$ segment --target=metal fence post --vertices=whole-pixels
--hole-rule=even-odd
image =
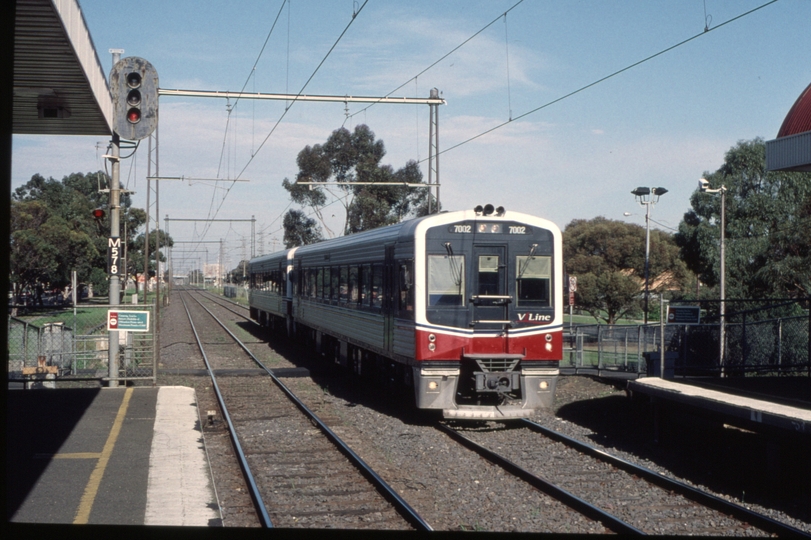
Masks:
[[[597,340],[598,362],[598,370],[602,368],[603,361],[602,354],[603,350],[602,343],[602,325],[597,325]]]

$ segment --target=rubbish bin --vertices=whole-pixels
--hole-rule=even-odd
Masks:
[[[652,377],[661,377],[660,373],[661,371],[660,352],[652,352],[644,353],[645,361],[646,359],[647,376]],[[673,379],[675,374],[675,363],[678,356],[678,352],[666,352],[665,354],[664,379]]]

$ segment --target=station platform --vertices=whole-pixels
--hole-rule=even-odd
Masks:
[[[722,418],[728,423],[746,429],[803,437],[811,440],[811,377],[779,377],[689,378],[664,379],[656,377],[644,377],[627,382],[627,390],[632,394],[646,395],[656,402],[670,402],[684,408]]]
[[[7,390],[6,449],[6,522],[11,525],[35,524],[146,525],[177,526],[218,526],[222,523],[205,450],[194,389],[185,387],[124,387],[118,388],[19,390]]]

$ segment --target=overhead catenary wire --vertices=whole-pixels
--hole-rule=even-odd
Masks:
[[[592,82],[553,100],[502,123],[438,152],[439,155],[449,152],[503,127],[515,121],[528,116],[582,92],[625,72],[686,44],[694,40],[757,11],[777,2],[779,0],[772,0],[732,18],[711,28],[705,27],[701,32],[657,52]]]
[[[490,22],[434,62],[412,77],[385,95],[384,99],[390,96],[395,92],[407,85],[412,81],[424,74],[479,35],[511,11],[521,4],[525,0],[520,0],[504,12],[500,14]],[[378,103],[373,103],[348,116],[352,117],[366,111]]]
[[[351,114],[347,114],[344,120],[344,124],[358,114],[363,113],[376,104],[392,95],[399,90],[413,81],[417,84],[419,76],[425,73],[479,35],[503,17],[506,23],[506,15],[511,11],[521,4],[525,0],[520,0],[513,5],[466,39],[428,66],[414,76],[409,79],[383,96],[380,101],[371,104],[356,112]],[[366,0],[363,5],[359,8],[353,11],[353,18],[344,31],[319,65],[297,95],[300,96],[312,78],[332,51],[357,16],[369,0]],[[252,155],[245,167],[240,173],[240,176],[249,165],[255,155],[273,133],[293,103],[287,105],[284,112],[260,146]],[[279,220],[284,213],[288,210],[291,205],[289,203],[282,214],[273,220],[263,231]],[[308,217],[317,214],[317,210],[307,216]],[[288,57],[289,55],[289,41],[288,43]],[[418,162],[425,161],[418,158]],[[288,19],[289,17],[289,7],[288,9]],[[288,31],[288,41],[289,39],[289,29]],[[288,67],[288,77],[289,75],[289,65]],[[223,203],[227,194],[223,198]]]
[[[230,193],[236,182],[250,165],[258,153],[264,146],[279,126],[284,118],[295,103],[295,99],[285,107],[284,111],[257,149],[252,154],[248,161],[227,189],[215,211],[213,217],[217,216],[223,204]],[[352,17],[347,25],[315,68],[310,76],[298,92],[296,96],[301,96],[307,87],[335,49],[340,41],[349,30],[352,24],[368,2],[370,0],[366,0],[359,8],[353,11]],[[209,227],[206,228],[202,235],[205,235]],[[245,83],[247,86],[247,79]]]
[[[285,116],[296,102],[295,98],[291,103],[286,106],[282,114],[266,136],[240,172],[234,179],[231,185],[227,189],[214,213],[214,218],[218,214],[232,187],[250,165],[255,157],[264,146],[281,123]],[[296,95],[297,98],[302,95],[307,87],[339,43],[368,2],[368,0],[365,0],[363,4],[357,9],[353,11],[353,15],[349,22],[319,63],[306,81]],[[208,226],[204,233],[208,231]]]

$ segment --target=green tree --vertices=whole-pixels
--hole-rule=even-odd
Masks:
[[[365,125],[357,125],[353,132],[343,128],[333,131],[325,144],[305,147],[296,158],[299,169],[295,183],[285,178],[282,185],[289,193],[293,202],[312,209],[314,214],[331,237],[334,233],[327,226],[321,210],[327,201],[326,191],[341,201],[345,210],[345,220],[343,234],[349,234],[399,222],[409,216],[415,216],[425,211],[429,194],[426,189],[416,187],[371,185],[377,183],[422,183],[422,175],[416,162],[410,161],[403,167],[395,171],[391,166],[381,164],[385,151],[384,141],[375,139],[374,133]],[[336,186],[320,186],[300,185],[299,181],[318,182],[336,182]]]
[[[613,325],[620,317],[639,315],[644,304],[645,248],[646,229],[638,225],[598,217],[591,220],[573,220],[565,229],[563,235],[563,250],[564,262],[567,273],[577,277],[576,304],[596,318]],[[659,230],[651,230],[649,265],[649,290],[653,293],[679,286],[687,279],[687,269],[678,257],[679,251],[671,235]]]
[[[750,141],[741,141],[726,153],[724,163],[716,172],[704,174],[711,189],[726,187],[725,207],[726,294],[727,298],[760,298],[801,297],[811,295],[811,218],[811,177],[808,173],[790,172],[767,172],[765,168],[765,142],[758,138]],[[676,238],[686,265],[698,275],[702,282],[714,287],[720,283],[720,195],[704,193],[697,189],[690,198],[692,208],[685,215]]]
[[[307,217],[301,210],[291,209],[285,215],[283,220],[284,236],[283,241],[287,249],[298,246],[316,243],[323,239],[320,228],[314,219]]]
[[[80,282],[93,284],[98,293],[105,294],[107,289],[106,258],[109,229],[109,216],[97,223],[92,216],[93,209],[104,208],[109,204],[109,195],[101,190],[109,185],[109,177],[101,171],[96,173],[73,173],[58,181],[52,178],[46,179],[40,175],[34,175],[30,181],[14,190],[12,197],[10,272],[15,292],[19,294],[26,290],[38,291],[44,288],[63,288],[70,283],[72,271],[76,271]],[[125,193],[121,196],[121,219],[133,232],[146,221],[143,210],[131,209],[131,197]]]
[[[134,279],[137,284],[140,276],[144,275],[145,267],[145,234],[142,233],[133,239],[131,246],[127,253],[127,267],[128,275]],[[167,247],[172,247],[174,243],[170,235],[161,229],[151,230],[149,234],[149,263],[147,271],[149,279],[157,275],[157,269],[155,261],[156,255],[156,249]],[[165,262],[167,259],[163,252],[157,250],[157,257],[160,262]]]
[[[238,263],[236,267],[231,270],[228,274],[228,283],[237,284],[242,284],[246,282],[249,278],[249,269],[248,271],[250,260],[243,259]]]
[[[60,288],[70,283],[70,272],[75,269],[80,275],[89,276],[91,267],[88,263],[99,256],[91,238],[83,231],[71,230],[66,221],[61,217],[52,213],[46,205],[39,201],[34,200],[23,202],[13,200],[11,204],[10,279],[18,299],[25,290],[35,293],[38,303],[42,303],[41,294],[44,289]]]

